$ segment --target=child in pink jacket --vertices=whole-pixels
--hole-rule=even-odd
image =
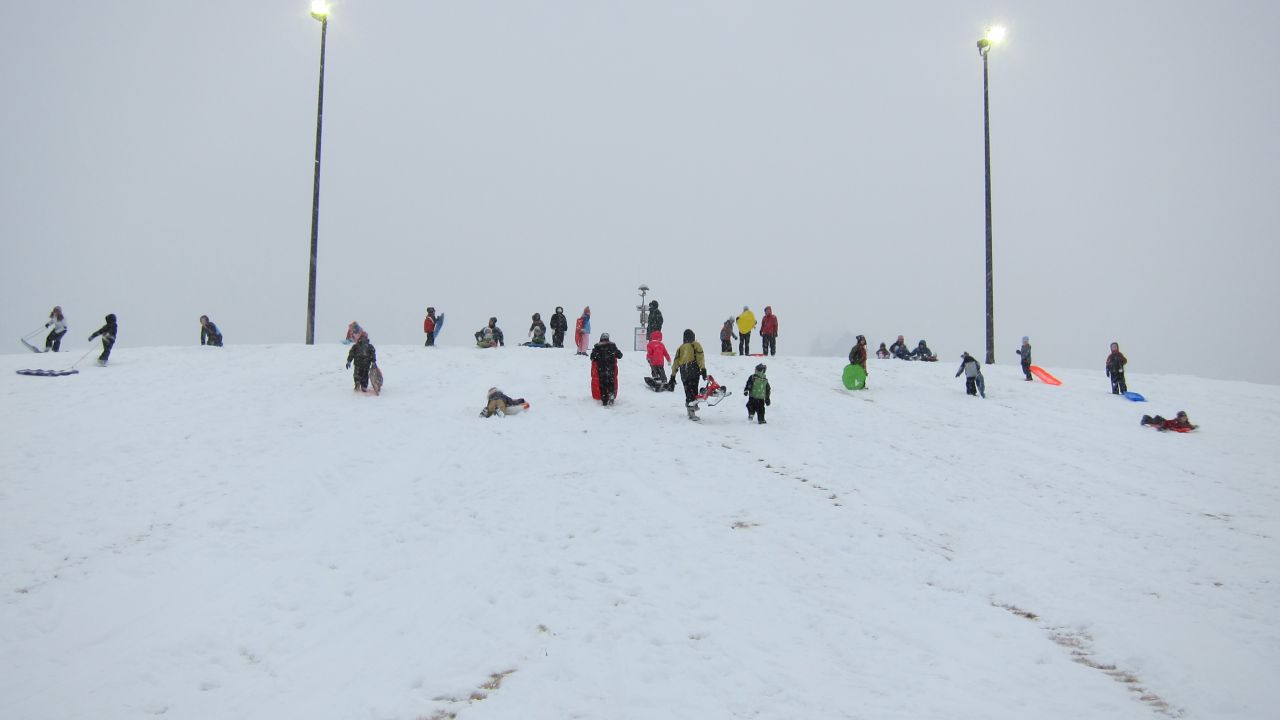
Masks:
[[[661,331],[656,330],[651,333],[647,348],[646,358],[651,368],[651,377],[656,384],[664,386],[667,382],[667,376],[665,370],[665,363],[671,360],[669,353],[662,341],[662,335]]]

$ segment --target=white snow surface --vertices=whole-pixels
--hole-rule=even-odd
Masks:
[[[1130,385],[1151,401],[1140,405],[1112,396],[1102,370],[1057,371],[1062,387],[1023,382],[1016,366],[987,366],[988,399],[967,397],[953,361],[931,364],[872,360],[868,390],[853,394],[840,387],[841,359],[769,358],[773,397],[766,426],[747,423],[742,387],[757,359],[717,356],[711,344],[707,362],[734,394],[687,421],[679,393],[652,393],[643,386],[644,353],[626,352],[617,404],[607,409],[589,400],[588,362],[569,350],[377,348],[388,383],[380,398],[354,393],[342,345],[116,349],[111,365],[63,378],[19,377],[16,368],[69,366],[74,353],[0,356],[4,443],[0,450],[0,719],[369,719],[756,718],[1275,718],[1280,716],[1280,556],[1277,552],[1280,387],[1131,372]],[[477,416],[491,384],[532,403],[530,412],[502,419]],[[1191,434],[1161,433],[1138,425],[1142,413],[1171,415],[1181,408],[1202,428]]]

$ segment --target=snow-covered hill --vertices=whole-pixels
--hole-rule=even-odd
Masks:
[[[0,356],[4,443],[0,452],[0,718],[350,719],[775,718],[1274,718],[1280,705],[1279,425],[1280,387],[1166,376],[1129,378],[1152,401],[1142,406],[1111,396],[1102,371],[1059,371],[1062,388],[1023,382],[1013,366],[987,368],[988,399],[966,397],[953,363],[872,362],[869,391],[853,394],[839,387],[840,360],[778,357],[768,363],[775,398],[765,426],[747,424],[740,390],[755,359],[709,357],[712,372],[736,392],[697,424],[686,421],[677,394],[646,391],[641,353],[626,354],[618,405],[606,410],[588,399],[588,363],[567,350],[378,348],[388,385],[380,398],[353,394],[342,346],[118,348],[111,366],[64,378],[22,377],[12,371],[79,356]],[[532,401],[529,414],[484,420],[477,416],[490,384]],[[1139,427],[1139,415],[1181,410],[1203,427],[1187,436]]]

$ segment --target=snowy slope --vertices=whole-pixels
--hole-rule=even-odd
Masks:
[[[505,718],[1274,718],[1280,705],[1280,655],[1278,387],[1169,376],[1130,378],[1151,403],[1135,405],[1110,395],[1102,371],[1057,371],[1062,388],[1022,382],[1016,367],[988,367],[988,400],[965,397],[953,363],[872,362],[868,392],[852,394],[839,387],[840,359],[772,358],[773,401],[767,426],[747,424],[740,390],[755,360],[709,356],[711,368],[736,394],[688,423],[675,394],[644,390],[642,353],[626,354],[617,406],[605,410],[589,400],[587,362],[566,350],[378,348],[388,387],[380,398],[352,394],[343,346],[223,348],[117,348],[112,366],[65,378],[22,378],[13,369],[70,363],[80,353],[0,356],[4,446],[0,452],[0,718],[59,718]],[[493,384],[533,402],[530,413],[503,419],[476,416]],[[1178,436],[1138,427],[1140,414],[1181,410],[1204,427]]]

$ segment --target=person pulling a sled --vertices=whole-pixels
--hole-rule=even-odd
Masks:
[[[1016,352],[1020,357],[1021,367],[1024,374],[1025,381],[1031,382],[1033,378],[1031,371],[1032,357],[1031,346],[1028,336],[1024,336],[1020,347]]]
[[[608,406],[614,403],[617,393],[618,361],[622,356],[621,350],[610,339],[609,333],[601,333],[600,339],[593,348],[590,357],[597,376],[601,402],[603,406]]]
[[[649,342],[646,347],[646,359],[650,365],[651,373],[648,383],[651,389],[658,391],[665,389],[668,380],[665,368],[665,364],[670,361],[671,357],[663,341],[663,336],[661,330],[656,330],[651,333]]]
[[[355,391],[368,392],[370,368],[376,366],[376,350],[372,344],[366,332],[361,332],[349,352],[346,364],[346,369],[351,369],[354,363],[354,371],[353,375]]]
[[[45,323],[45,328],[52,328],[45,341],[45,352],[58,352],[60,349],[60,342],[67,332],[68,328],[63,312],[60,306],[55,306],[51,311],[48,322]]]
[[[207,315],[202,315],[199,319],[201,327],[201,334],[200,341],[202,346],[220,347],[223,346],[223,337],[216,325],[211,321]]]
[[[104,326],[88,337],[91,342],[94,338],[101,337],[103,346],[103,351],[99,357],[97,362],[99,366],[106,366],[118,334],[118,328],[116,314],[106,314]]]
[[[700,379],[705,379],[707,375],[703,347],[696,341],[694,332],[690,328],[683,331],[683,343],[678,349],[672,363],[672,376],[667,386],[674,387],[678,370],[684,390],[685,404],[689,420],[697,421],[701,419],[696,415],[698,405],[696,398]]]
[[[1128,391],[1125,379],[1125,367],[1127,363],[1127,359],[1119,348],[1118,343],[1114,342],[1110,346],[1111,351],[1106,360],[1106,372],[1111,381],[1112,394],[1122,394]]]
[[[348,327],[346,335],[343,341],[343,344],[353,344],[357,341],[360,334],[364,332],[362,328],[358,322],[352,321]]]
[[[749,421],[758,417],[758,424],[765,424],[765,407],[771,404],[771,388],[766,375],[766,365],[762,363],[755,366],[755,371],[748,379],[744,389],[744,395],[749,396],[746,405]]]
[[[958,377],[963,373],[965,377],[966,393],[971,396],[976,396],[980,394],[985,399],[985,384],[980,365],[976,359],[965,351],[962,355],[962,362],[955,376]]]
[[[488,389],[486,407],[480,411],[480,417],[487,418],[496,415],[500,417],[515,413],[528,407],[528,403],[522,398],[511,398],[495,386]]]

